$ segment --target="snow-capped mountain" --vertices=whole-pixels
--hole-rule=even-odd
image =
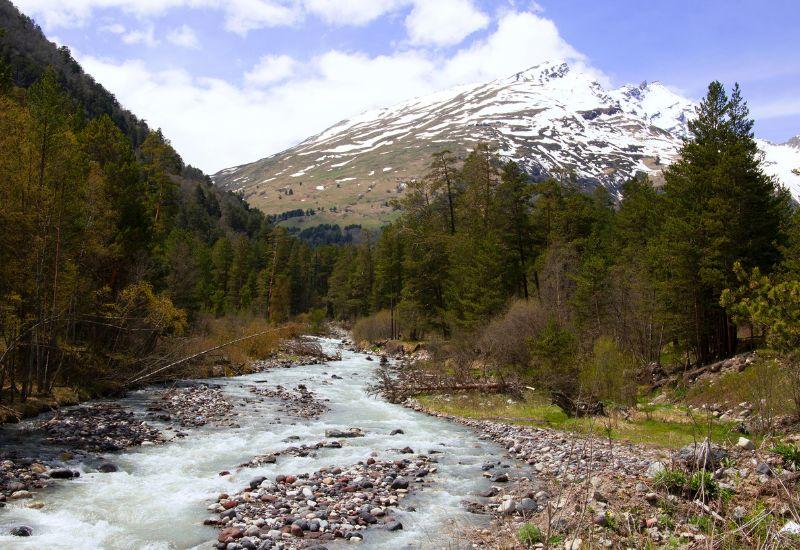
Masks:
[[[502,156],[519,161],[535,179],[567,170],[586,188],[601,184],[616,193],[622,183],[640,171],[649,174],[658,182],[662,169],[675,160],[695,105],[658,82],[607,90],[589,74],[563,63],[545,63],[502,79],[483,84],[461,86],[382,109],[370,111],[341,122],[287,150],[254,163],[227,169],[213,176],[216,183],[245,194],[250,202],[272,214],[300,208],[319,212],[314,224],[323,221],[347,222],[386,218],[391,210],[390,199],[401,193],[407,181],[423,175],[432,154],[445,148],[462,157],[471,145],[484,140],[493,143]],[[790,169],[800,167],[800,145],[761,143],[770,169],[800,196],[800,176],[795,176]]]

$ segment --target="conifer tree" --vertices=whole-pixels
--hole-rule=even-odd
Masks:
[[[690,343],[699,364],[734,353],[736,348],[735,326],[719,304],[720,292],[734,283],[733,264],[737,259],[749,268],[756,267],[770,271],[779,257],[779,245],[783,241],[787,215],[786,196],[762,171],[746,105],[737,85],[729,99],[721,83],[714,81],[709,86],[708,92],[698,108],[696,118],[689,122],[690,137],[682,146],[681,159],[665,171],[665,219],[659,248],[664,265],[668,266],[664,288],[667,292],[667,299],[680,320],[683,338]]]

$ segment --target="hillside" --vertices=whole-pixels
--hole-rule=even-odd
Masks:
[[[650,174],[658,183],[662,169],[675,159],[695,105],[657,82],[606,90],[592,75],[564,64],[546,63],[508,77],[483,84],[462,86],[361,115],[339,123],[285,151],[250,164],[223,170],[213,176],[216,184],[241,193],[252,204],[272,215],[298,209],[315,212],[314,223],[328,222],[349,223],[377,223],[392,218],[391,201],[403,192],[406,182],[424,175],[431,154],[447,147],[462,159],[471,143],[490,141],[502,156],[518,160],[535,180],[566,171],[586,189],[600,184],[617,193],[622,183],[640,171]],[[776,145],[761,141],[760,145],[767,153],[768,169],[793,188],[795,196],[800,195],[800,178],[790,172],[800,164],[800,148],[795,144]],[[295,217],[286,223],[301,223],[309,218]]]
[[[114,122],[130,139],[134,146],[139,146],[145,139],[149,130],[147,124],[128,111],[121,107],[116,98],[91,76],[86,74],[65,46],[60,47],[49,41],[34,20],[23,14],[8,0],[0,0],[0,58],[10,67],[13,84],[22,88],[27,88],[39,79],[48,67],[53,67],[60,83],[83,112],[84,118],[89,119],[108,114]]]

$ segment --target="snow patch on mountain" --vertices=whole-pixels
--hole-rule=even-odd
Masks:
[[[278,206],[276,190],[308,177],[332,185],[346,177],[366,181],[385,194],[400,192],[405,181],[424,175],[431,153],[447,148],[461,156],[479,141],[492,142],[501,156],[520,162],[534,179],[565,172],[572,174],[578,183],[587,187],[602,185],[617,194],[622,183],[640,172],[659,180],[663,168],[677,159],[682,139],[688,135],[688,122],[694,114],[696,104],[657,81],[605,89],[591,73],[563,63],[545,63],[492,82],[461,86],[365,113],[338,123],[288,150],[254,163],[221,171],[213,177],[219,185],[242,188],[255,204],[269,211],[288,206],[285,199]],[[800,138],[779,146],[759,139],[759,146],[765,153],[765,169],[790,188],[795,197],[800,197],[800,177],[791,171],[800,167]],[[314,158],[315,165],[298,171],[290,165],[302,158]],[[366,198],[353,189],[354,196],[341,195],[351,206]],[[387,203],[378,205],[377,210],[389,208]]]

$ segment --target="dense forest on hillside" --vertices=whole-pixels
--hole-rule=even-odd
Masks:
[[[42,33],[27,19],[19,15],[24,34],[0,36],[3,56],[0,60],[0,216],[0,332],[0,387],[6,389],[0,399],[24,400],[33,393],[50,392],[55,384],[91,385],[103,380],[118,384],[155,362],[162,337],[189,335],[204,316],[242,315],[280,323],[299,313],[324,306],[327,279],[339,250],[331,246],[312,247],[275,226],[238,196],[215,188],[208,177],[184,162],[160,131],[152,131],[120,108],[109,94],[69,62],[41,70],[40,64],[53,60],[46,45],[37,45]],[[74,88],[89,83],[83,92]]]
[[[147,124],[128,111],[121,107],[114,96],[93,79],[91,75],[86,74],[72,56],[67,46],[57,47],[46,38],[41,29],[32,19],[18,11],[9,0],[0,0],[0,19],[3,23],[2,29],[4,37],[0,37],[0,57],[4,62],[12,83],[18,87],[27,88],[40,79],[49,66],[53,69],[60,84],[74,101],[77,108],[75,115],[82,118],[91,119],[107,114],[137,148],[144,141],[149,132]]]
[[[367,243],[349,249],[333,268],[329,293],[334,315],[349,319],[367,318],[356,324],[356,335],[368,340],[394,338],[451,340],[443,359],[467,369],[477,359],[501,373],[532,379],[555,393],[571,396],[588,391],[594,397],[628,401],[635,397],[634,367],[667,361],[691,367],[734,355],[741,344],[780,333],[785,353],[798,347],[798,277],[800,273],[800,219],[787,192],[762,172],[747,107],[737,85],[729,97],[721,84],[713,82],[690,128],[692,137],[684,143],[680,161],[667,170],[664,188],[656,189],[645,177],[628,181],[618,204],[602,187],[587,195],[567,177],[531,184],[515,163],[505,163],[484,144],[474,149],[459,170],[447,150],[434,156],[428,177],[414,184],[402,198],[402,218],[384,229],[374,246]],[[587,390],[585,380],[592,378],[594,386]]]

